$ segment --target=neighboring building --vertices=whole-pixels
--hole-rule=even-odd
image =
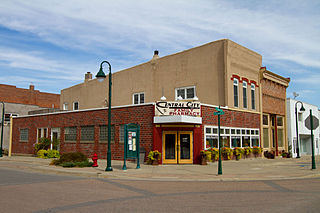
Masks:
[[[29,89],[16,88],[16,86],[0,84],[0,102],[4,102],[5,107],[4,132],[3,145],[3,149],[8,150],[9,143],[10,125],[10,116],[14,116],[12,117],[27,115],[33,111],[38,110],[46,110],[50,107],[50,110],[58,110],[60,103],[60,94],[44,93],[34,89],[34,85],[30,85]],[[0,104],[1,108],[0,113],[0,122],[2,119],[2,104]]]
[[[288,126],[288,135],[289,143],[291,147],[291,151],[294,157],[298,156],[297,155],[297,140],[296,121],[297,117],[298,125],[299,151],[300,156],[307,155],[312,155],[311,136],[311,131],[306,126],[306,120],[310,115],[310,110],[312,110],[312,114],[318,124],[320,117],[318,107],[304,102],[300,103],[296,100],[289,98],[287,100],[287,112],[288,118],[287,116]],[[313,131],[314,139],[314,146],[315,154],[318,155],[320,154],[319,142],[320,134],[320,127],[318,127]],[[305,111],[300,111],[302,104]],[[296,118],[296,113],[295,109],[297,109],[297,116]]]
[[[261,146],[262,93],[260,85],[262,56],[244,47],[229,40],[225,39],[213,42],[178,53],[160,58],[156,50],[151,61],[112,74],[112,113],[113,139],[112,150],[114,159],[121,159],[123,151],[123,125],[130,123],[139,123],[141,128],[141,146],[147,151],[158,149],[162,154],[162,163],[198,163],[200,159],[200,150],[212,147],[218,147],[217,116],[212,115],[219,104],[226,114],[221,117],[221,124],[222,146],[233,147]],[[13,142],[13,152],[32,152],[32,146],[35,141],[37,129],[42,128],[50,134],[54,130],[61,134],[60,150],[64,152],[69,151],[83,151],[90,156],[94,152],[101,153],[100,157],[105,157],[106,145],[100,141],[107,136],[104,129],[107,124],[107,107],[108,81],[101,83],[92,78],[92,73],[86,73],[84,82],[61,91],[60,108],[71,111],[60,113],[53,113],[15,118],[13,128],[14,135]],[[81,137],[90,138],[89,142]]]
[[[263,135],[262,140],[263,148],[272,151],[274,151],[276,155],[283,151],[288,151],[287,129],[286,108],[286,88],[288,87],[290,80],[289,78],[285,78],[269,71],[263,66],[260,71],[261,72],[262,104],[262,111],[263,113],[261,127],[262,125],[263,132],[262,130]]]

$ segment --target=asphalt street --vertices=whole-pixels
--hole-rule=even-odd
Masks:
[[[319,212],[320,206],[320,178],[287,179],[279,180],[220,181],[170,181],[136,180],[83,177],[72,175],[44,174],[43,172],[32,172],[15,168],[7,168],[0,166],[0,200],[1,212],[35,212],[39,213],[46,212],[234,212]]]

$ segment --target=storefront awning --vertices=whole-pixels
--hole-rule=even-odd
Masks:
[[[154,117],[154,122],[155,124],[172,123],[180,123],[197,124],[202,124],[202,117],[187,116],[183,115],[177,115],[173,116],[158,116]]]

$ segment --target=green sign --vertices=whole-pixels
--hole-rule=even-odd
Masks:
[[[140,126],[137,124],[125,124],[124,127],[124,161],[123,170],[126,170],[126,159],[129,158],[133,159],[137,159],[137,169],[140,168],[139,156],[140,152],[140,144],[139,146],[140,140]]]
[[[215,109],[218,111],[213,113],[215,114],[213,115],[224,115],[224,111],[221,109],[217,107]]]

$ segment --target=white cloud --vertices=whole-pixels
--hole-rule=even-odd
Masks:
[[[26,31],[34,33],[45,40],[61,46],[93,51],[98,47],[119,49],[136,53],[146,58],[150,57],[149,52],[145,53],[146,49],[156,46],[163,48],[165,53],[183,50],[191,45],[197,45],[217,39],[222,36],[245,42],[239,43],[247,43],[250,47],[262,51],[259,53],[269,57],[282,58],[306,65],[319,67],[319,61],[314,55],[320,51],[320,30],[319,23],[313,20],[319,20],[319,15],[310,15],[299,16],[289,13],[283,13],[281,9],[285,10],[289,5],[278,3],[274,8],[270,8],[269,3],[260,3],[261,7],[252,9],[240,7],[236,1],[173,1],[97,1],[82,1],[76,0],[62,1],[38,1],[34,0],[30,2],[20,1],[8,1],[0,7],[0,23],[5,26],[20,31]],[[301,7],[301,2],[296,3],[290,2],[291,11]],[[267,10],[262,6],[267,6]]]
[[[39,0],[24,1],[20,0],[2,0],[0,7],[0,25],[16,31],[35,35],[42,41],[49,42],[60,47],[94,55],[104,55],[114,62],[113,71],[126,68],[151,59],[154,48],[160,50],[160,56],[170,54],[222,38],[228,38],[257,52],[263,56],[263,60],[269,64],[274,64],[284,69],[283,74],[292,73],[290,87],[294,87],[296,83],[309,83],[315,85],[320,81],[319,77],[316,72],[320,69],[320,1],[289,0],[281,1],[276,0],[264,1],[250,1],[178,0],[163,0],[159,1],[151,0],[128,1],[124,0],[113,1],[99,0],[68,0],[64,1],[58,0],[43,1]],[[4,45],[0,52],[0,63],[17,68],[36,70],[42,70],[51,78],[56,78],[69,80],[82,79],[85,72],[89,70],[94,72],[98,66],[94,62],[78,61],[76,57],[64,60],[46,56],[45,52],[32,52],[21,49],[6,50]],[[308,70],[308,75],[300,79],[299,73]],[[54,72],[59,72],[59,76],[54,76]]]

